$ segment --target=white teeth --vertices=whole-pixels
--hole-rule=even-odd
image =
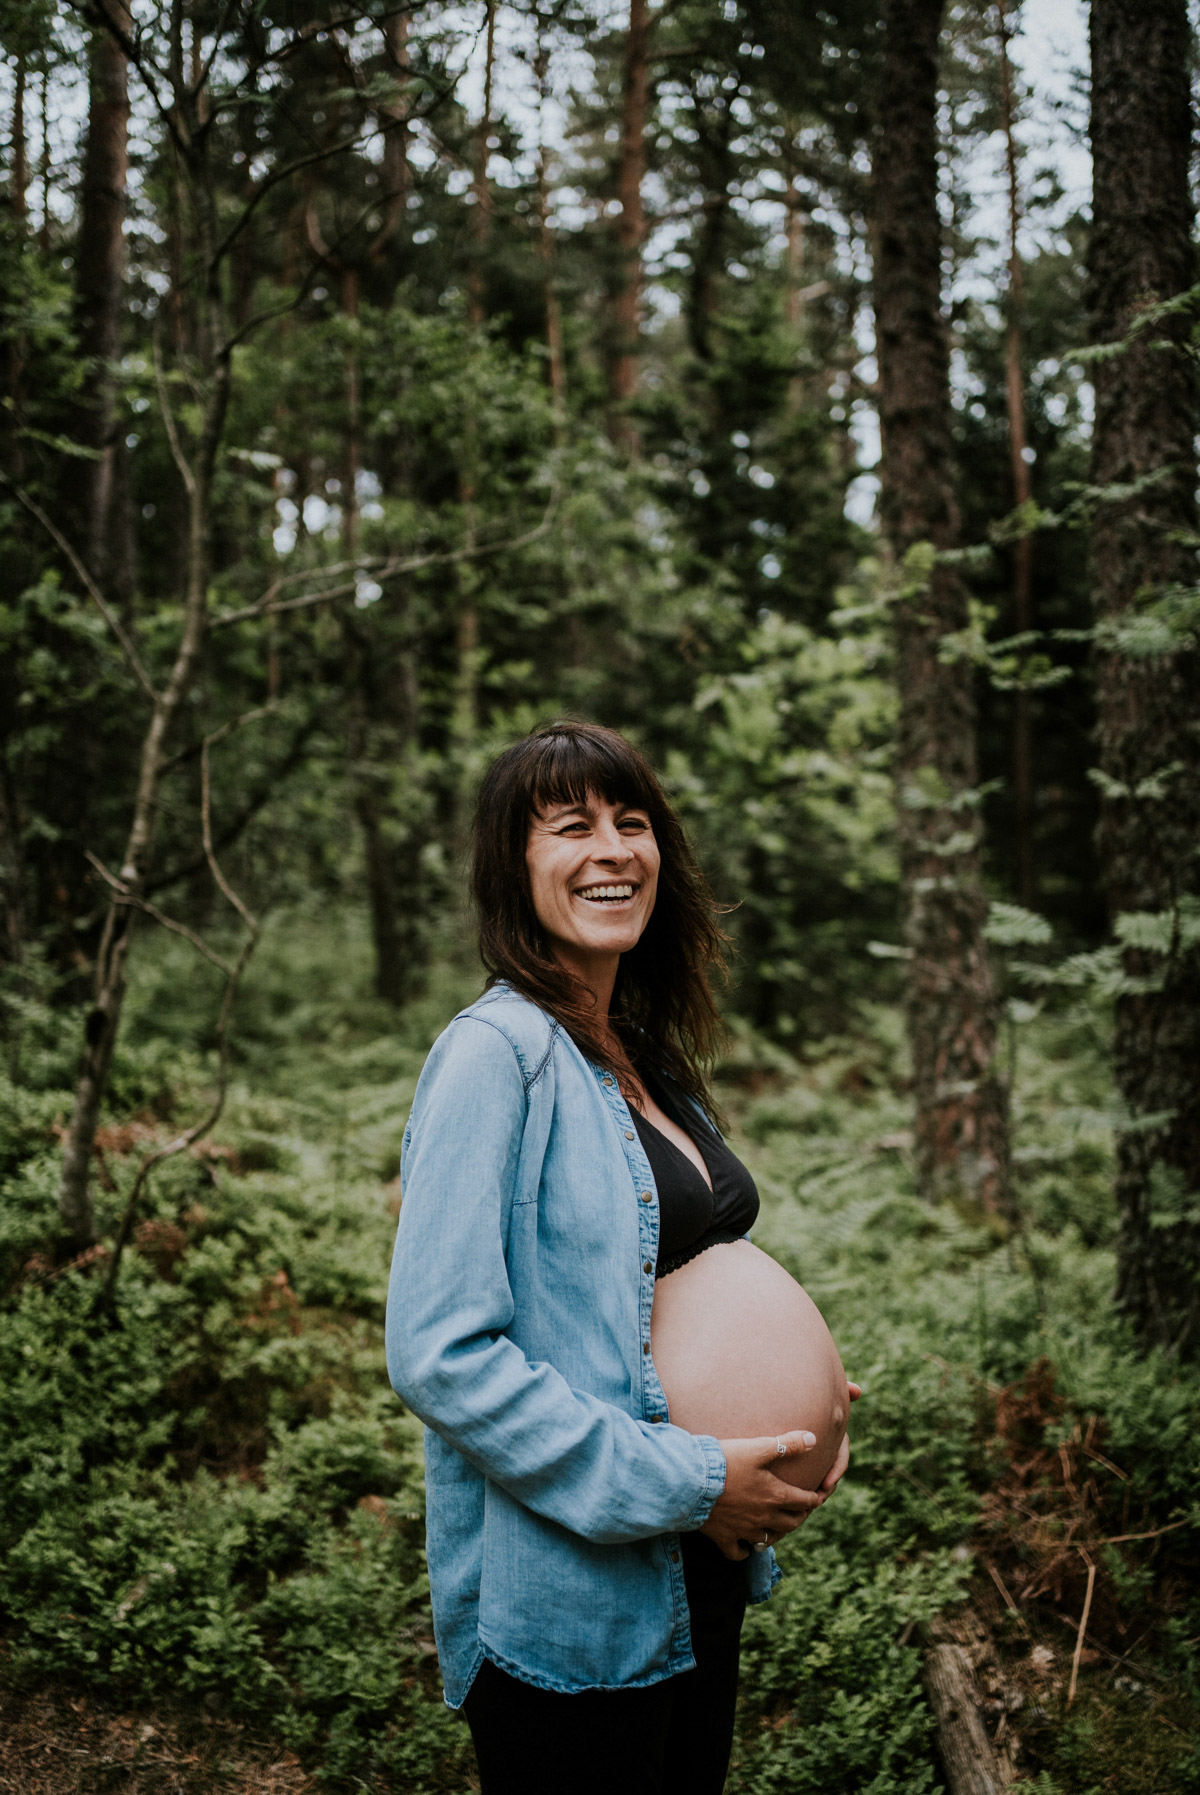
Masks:
[[[631,898],[633,894],[633,886],[628,884],[600,885],[581,889],[575,894],[582,898],[592,900],[610,900]]]

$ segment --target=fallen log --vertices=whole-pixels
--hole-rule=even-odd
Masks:
[[[979,1713],[972,1666],[964,1649],[956,1643],[940,1642],[931,1645],[926,1654],[924,1673],[925,1688],[937,1725],[937,1740],[950,1795],[1001,1795],[1007,1781]]]

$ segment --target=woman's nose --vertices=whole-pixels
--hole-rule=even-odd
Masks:
[[[596,830],[595,857],[608,861],[625,861],[631,857],[631,849],[628,841],[613,824],[602,825]]]

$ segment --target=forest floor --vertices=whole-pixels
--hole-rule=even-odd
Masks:
[[[231,1099],[214,1137],[158,1175],[121,1277],[118,1327],[96,1323],[94,1274],[56,1271],[46,1255],[57,1148],[78,1027],[27,996],[10,1004],[0,1117],[0,1608],[1,1792],[232,1790],[279,1795],[319,1788],[459,1795],[474,1785],[464,1726],[440,1704],[424,1574],[419,1430],[386,1388],[380,1326],[405,1116],[428,1041],[478,981],[460,956],[446,954],[400,1023],[367,999],[367,945],[343,917],[277,919],[243,994]],[[781,1550],[785,1583],[747,1622],[742,1705],[729,1795],[920,1795],[942,1785],[921,1663],[931,1632],[963,1643],[1006,1775],[1041,1795],[1183,1795],[1200,1787],[1196,1377],[1137,1356],[1112,1314],[1111,1107],[1100,1018],[1079,1007],[1028,1019],[1017,1042],[1014,1118],[1021,1224],[1017,1231],[914,1195],[899,1015],[879,1007],[797,1059],[739,1029],[721,1071],[718,1094],[764,1199],[756,1238],[800,1277],[830,1321],[850,1374],[862,1381],[852,1471],[836,1498]],[[197,1110],[211,1069],[210,991],[179,943],[144,941],[97,1164],[102,1226],[111,1228],[141,1152]]]
[[[318,1786],[293,1752],[243,1726],[190,1703],[171,1712],[162,1702],[135,1711],[57,1686],[31,1692],[0,1688],[0,1795],[130,1795],[316,1795]]]

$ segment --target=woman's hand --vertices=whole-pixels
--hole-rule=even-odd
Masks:
[[[848,1467],[850,1458],[849,1437],[846,1433],[843,1437],[836,1460],[819,1487],[821,1494],[825,1496],[832,1494]],[[848,1388],[851,1402],[860,1398],[863,1394],[861,1386],[849,1381]]]
[[[774,1473],[781,1461],[777,1444],[782,1443],[787,1458],[798,1457],[816,1444],[815,1436],[807,1431],[787,1433],[779,1437],[719,1441],[726,1458],[726,1483],[701,1531],[711,1537],[726,1557],[741,1560],[748,1557],[750,1545],[772,1543],[798,1526],[826,1498],[822,1492],[793,1488]]]

